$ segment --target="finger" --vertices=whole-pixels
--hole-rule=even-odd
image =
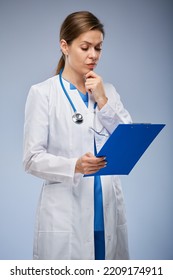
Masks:
[[[98,76],[94,73],[96,72],[90,71],[85,75],[86,80],[87,79],[90,78],[94,78]]]
[[[90,78],[86,80],[85,85],[86,88],[95,87],[96,87],[97,83],[98,85],[97,79],[93,78]]]
[[[91,152],[87,152],[85,155],[88,157],[95,157]]]
[[[92,153],[91,152],[87,152],[84,156],[91,157],[89,158],[97,159],[99,162],[99,160],[103,160],[107,158],[105,156],[101,156],[97,157]]]
[[[88,85],[93,83],[96,79],[95,77],[90,77],[86,79],[85,84]]]
[[[92,166],[97,166],[99,164],[104,164],[106,160],[105,158],[99,158],[99,159],[95,157],[88,159],[86,163]]]
[[[91,152],[87,152],[85,155],[89,163],[90,162],[91,162],[96,159],[95,154],[94,156]]]
[[[96,157],[97,161],[100,162],[106,160],[106,157],[104,156],[100,157]]]
[[[106,157],[94,157],[91,159],[89,160],[93,160],[91,161],[95,164],[98,164],[105,161],[106,159]]]
[[[94,86],[95,85],[91,84],[86,83],[85,86],[86,90],[88,93],[92,93],[94,88]]]
[[[93,169],[91,170],[95,169],[93,170],[104,168],[107,164],[107,162],[106,161],[102,161],[102,162],[96,164],[92,163],[86,166],[85,165],[86,169],[90,170]]]
[[[92,174],[97,172],[101,169],[106,167],[106,165],[102,166],[100,166],[89,168],[84,170],[84,174]]]
[[[88,154],[87,152],[83,158],[82,157],[82,162],[86,167],[86,164],[88,168],[88,166],[92,166],[93,167],[98,165],[101,164],[101,166],[105,164],[106,162],[106,157],[102,156],[104,157],[97,157],[92,154],[93,153],[88,152]]]

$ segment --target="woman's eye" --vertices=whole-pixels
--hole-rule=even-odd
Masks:
[[[94,50],[99,52],[103,49],[101,47],[97,47],[93,48],[96,49]],[[89,49],[89,47],[82,47],[80,48],[84,51],[88,51]]]
[[[97,51],[101,51],[103,49],[99,47],[96,47],[95,50]]]
[[[88,49],[88,47],[82,47],[80,48],[84,51],[87,51]]]
[[[81,50],[83,51],[87,51],[89,47],[87,45],[83,45],[82,47],[81,45]]]

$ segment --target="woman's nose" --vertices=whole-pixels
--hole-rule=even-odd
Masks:
[[[97,58],[97,54],[95,49],[93,48],[91,48],[89,53],[89,57],[93,59],[96,59]]]

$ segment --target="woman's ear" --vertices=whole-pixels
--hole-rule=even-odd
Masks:
[[[61,49],[62,53],[66,56],[68,55],[68,46],[67,42],[63,39],[61,39],[60,44]]]

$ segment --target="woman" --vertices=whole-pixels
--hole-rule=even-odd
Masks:
[[[101,78],[96,74],[94,70],[100,58],[104,35],[103,25],[94,15],[84,11],[70,14],[63,22],[60,32],[60,45],[62,53],[55,76],[41,83],[31,87],[26,103],[25,120],[24,151],[24,165],[26,171],[45,180],[43,186],[38,208],[36,223],[34,243],[34,259],[128,259],[127,229],[122,192],[119,178],[115,176],[94,176],[84,177],[84,174],[93,174],[106,166],[106,158],[95,158],[95,153],[101,148],[118,124],[131,122],[131,118],[121,103],[119,95],[111,84],[104,84]]]

